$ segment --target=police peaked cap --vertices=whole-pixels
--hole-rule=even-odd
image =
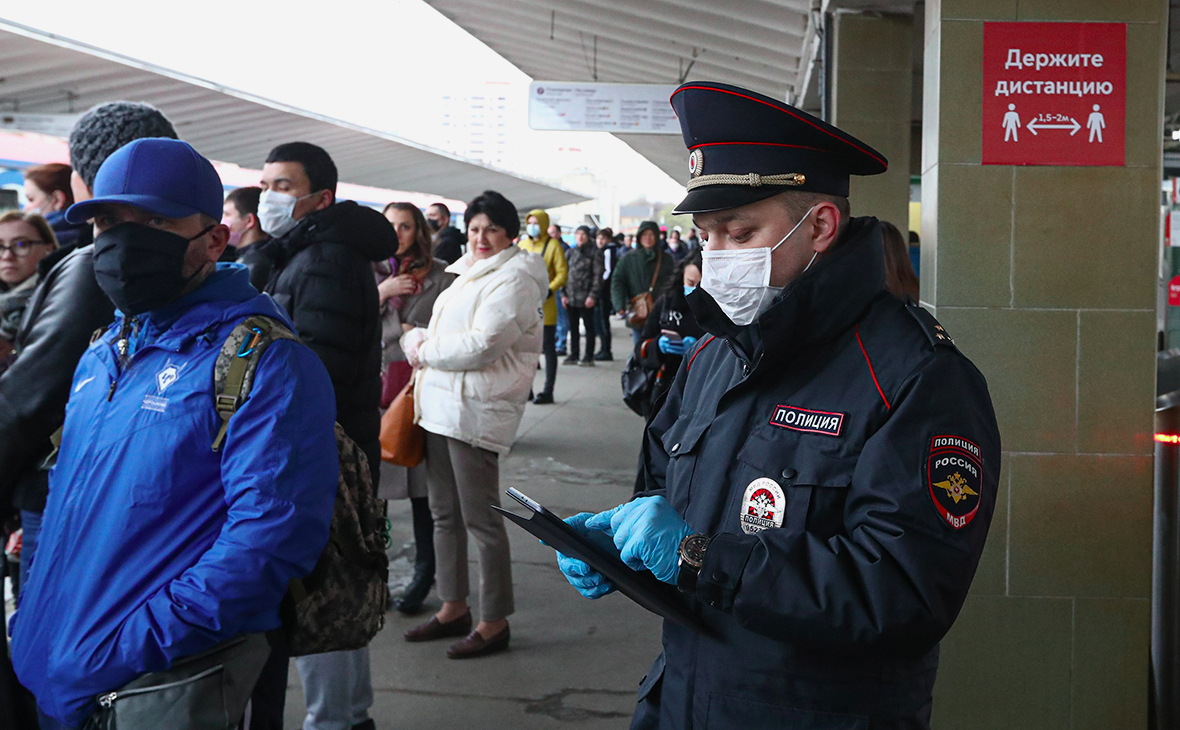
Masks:
[[[672,213],[677,214],[703,213],[740,207],[789,190],[848,196],[850,175],[874,175],[887,171],[888,160],[870,146],[829,124],[787,104],[755,92],[722,83],[687,82],[676,89],[670,100],[679,120],[685,145],[690,152],[688,194]]]

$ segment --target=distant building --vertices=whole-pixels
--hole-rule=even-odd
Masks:
[[[628,205],[621,205],[619,211],[619,230],[626,231],[637,228],[640,223],[647,220],[658,220],[659,205],[649,203],[635,203]]]

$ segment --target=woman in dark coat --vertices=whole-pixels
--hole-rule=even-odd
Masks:
[[[686,296],[699,285],[702,277],[702,256],[700,250],[694,250],[678,265],[664,293],[658,298],[635,347],[635,359],[643,367],[656,373],[656,381],[652,394],[652,403],[656,402],[670,386],[680,366],[683,356],[690,352],[704,332],[697,322],[686,301]]]

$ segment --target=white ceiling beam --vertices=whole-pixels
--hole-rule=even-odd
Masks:
[[[770,49],[788,46],[792,33],[768,29],[765,22],[754,24],[737,21],[718,11],[708,13],[682,8],[670,3],[647,0],[640,2],[621,2],[617,0],[509,0],[488,8],[493,16],[468,12],[479,6],[467,0],[427,0],[431,4],[478,38],[482,24],[493,19],[494,13],[516,8],[534,8],[536,12],[528,13],[528,23],[517,30],[547,35],[550,24],[549,11],[556,11],[556,23],[562,23],[562,14],[569,13],[571,17],[584,17],[589,14],[608,19],[614,24],[625,25],[648,33],[652,46],[666,39],[682,39],[687,45],[708,48],[712,43],[727,44],[736,40]],[[804,31],[804,18],[799,15],[796,34],[800,39]]]
[[[605,53],[601,47],[598,59],[599,81],[677,84],[679,79],[680,68],[650,55],[643,55],[636,49],[618,49],[612,53]],[[501,54],[531,76],[544,80],[592,80],[578,45],[576,57],[573,52],[542,44],[529,47],[528,58],[518,61],[506,50]],[[774,73],[756,73],[757,66],[741,71],[717,67],[712,60],[703,54],[692,68],[689,77],[722,81],[761,90],[768,88],[783,88],[791,73],[784,69]],[[498,52],[513,47],[518,41],[519,33],[508,28],[502,29],[487,24],[482,30],[482,40]],[[566,79],[558,76],[565,69]]]

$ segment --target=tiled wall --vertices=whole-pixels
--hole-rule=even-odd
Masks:
[[[1167,9],[1164,0],[927,0],[926,13],[922,207],[922,298],[988,379],[1005,448],[999,501],[983,560],[962,615],[943,644],[942,665],[936,688],[933,725],[936,730],[1145,728],[1150,615],[1155,304],[1164,63]],[[985,20],[1128,22],[1126,167],[1027,167],[981,166],[982,38]]]
[[[836,16],[834,46],[832,123],[854,136],[865,141],[886,156],[890,162],[889,170],[881,175],[852,178],[851,185],[852,215],[869,215],[891,222],[904,233],[908,228],[913,69],[912,48],[913,20],[910,16],[884,15],[841,14]]]

